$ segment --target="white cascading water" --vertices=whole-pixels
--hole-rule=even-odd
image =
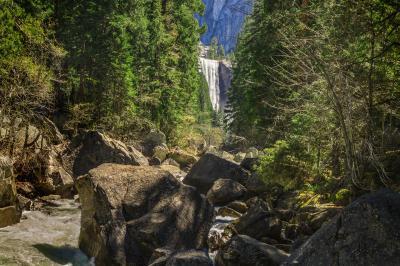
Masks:
[[[220,101],[220,87],[219,72],[219,68],[220,62],[216,60],[213,60],[204,58],[200,58],[201,70],[208,84],[209,88],[210,97],[213,108],[216,111],[220,111],[221,106]]]

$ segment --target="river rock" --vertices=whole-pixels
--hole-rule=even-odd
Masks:
[[[15,179],[12,162],[8,157],[2,157],[1,155],[0,160],[0,228],[8,226],[13,224],[18,223],[21,217],[21,209],[18,202]]]
[[[263,237],[267,237],[279,240],[280,238],[281,240],[282,222],[277,218],[272,216],[273,214],[267,208],[260,203],[253,205],[241,218],[239,218],[236,222],[234,226],[236,231],[240,234],[244,234],[252,237],[256,239],[261,240]]]
[[[208,191],[207,195],[207,199],[212,203],[216,205],[223,205],[230,202],[241,198],[246,193],[246,189],[244,186],[237,182],[233,180],[229,179],[217,179],[219,180],[215,181],[211,189]]]
[[[286,260],[289,255],[285,252],[276,248],[276,247],[263,243],[245,235],[236,235],[229,241],[225,245],[222,249],[218,251],[215,262],[216,266],[234,266],[239,265],[243,266],[264,265],[278,266]]]
[[[250,177],[246,180],[245,186],[248,192],[248,197],[253,197],[251,196],[259,195],[263,193],[268,191],[269,189],[265,182],[262,181],[257,174],[258,173],[252,173]]]
[[[88,171],[104,163],[115,163],[129,165],[148,165],[148,161],[141,153],[131,146],[128,146],[121,142],[96,131],[89,131],[79,134],[72,142],[63,158],[67,165],[67,169],[72,173],[74,178],[88,173]]]
[[[213,266],[213,263],[205,251],[197,250],[189,250],[187,251],[182,251],[170,254],[168,253],[149,264],[149,266],[189,266],[187,265],[194,266]]]
[[[90,257],[94,257],[98,266],[105,265],[147,265],[155,250],[159,248],[164,248],[170,250],[185,250],[206,248],[207,236],[212,223],[213,215],[213,207],[193,188],[182,184],[169,173],[158,168],[147,166],[133,166],[113,164],[104,164],[94,169],[90,170],[88,174],[78,178],[76,184],[82,206],[81,234],[79,240],[80,248]]]
[[[303,246],[296,250],[284,265],[399,265],[400,251],[400,194],[386,189],[377,192],[363,196],[348,206],[330,222],[325,224],[313,235],[307,240]]]
[[[224,207],[219,208],[217,212],[217,216],[228,217],[234,218],[238,218],[241,217],[242,214],[233,209],[230,208],[226,206],[222,206]]]
[[[168,153],[168,158],[170,158],[174,160],[179,163],[181,167],[187,167],[192,165],[196,163],[198,159],[196,156],[180,149],[176,148],[176,149],[171,150],[169,154]]]
[[[234,210],[235,210],[240,213],[245,213],[248,209],[248,205],[247,207],[246,203],[239,201],[234,201],[230,203],[226,206],[228,207]]]
[[[213,154],[207,153],[200,158],[200,159],[192,168],[184,180],[184,183],[195,187],[202,193],[207,193],[209,189],[213,186],[214,182],[220,178],[231,179],[240,183],[244,184],[250,175],[249,172],[240,167],[241,166],[234,162],[227,160]]]

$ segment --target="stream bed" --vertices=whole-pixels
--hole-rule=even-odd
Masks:
[[[59,200],[51,202],[51,206],[46,206],[42,211],[25,211],[20,223],[18,224],[0,229],[0,265],[23,265],[21,266],[30,265],[50,266],[57,265],[88,266],[94,264],[78,249],[78,242],[80,227],[80,212],[79,205],[72,200]]]
[[[0,229],[0,265],[9,266],[50,266],[57,265],[80,266],[94,266],[93,261],[89,260],[86,255],[81,252],[78,247],[78,243],[80,228],[81,211],[78,204],[72,200],[59,200],[51,201],[50,205],[45,207],[40,211],[23,211],[23,218],[18,224]],[[227,225],[236,218],[217,216],[208,236],[220,237]],[[208,253],[214,262],[216,251]]]

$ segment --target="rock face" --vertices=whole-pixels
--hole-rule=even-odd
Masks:
[[[21,211],[19,207],[16,188],[15,179],[12,168],[13,168],[12,163],[10,159],[6,157],[0,157],[0,228],[8,226],[19,222],[21,215]]]
[[[132,166],[112,164],[103,164],[77,179],[76,184],[82,205],[82,218],[81,222],[80,247],[87,255],[96,259],[96,265],[147,265],[155,250],[159,248],[164,248],[170,250],[179,250],[202,249],[206,247],[207,237],[213,218],[213,209],[206,199],[191,187],[183,185],[169,173],[158,168],[146,166]]]
[[[289,255],[283,251],[276,248],[272,246],[258,241],[248,236],[244,235],[236,235],[229,241],[225,245],[217,254],[216,259],[216,266],[234,266],[239,265],[243,266],[264,265],[278,266],[286,260]]]
[[[73,190],[74,182],[72,176],[65,170],[61,159],[54,145],[50,150],[46,151],[42,151],[40,158],[41,158],[41,165],[40,169],[34,171],[36,178],[33,183],[35,187],[45,194],[55,194],[63,196],[61,197],[69,198],[73,197],[74,192]]]
[[[341,213],[315,233],[308,241],[291,256],[285,265],[399,265],[400,251],[400,194],[386,189],[375,193],[363,196],[344,209]]]
[[[91,131],[83,133],[73,140],[64,159],[68,165],[68,169],[73,175],[75,177],[86,174],[90,170],[104,163],[114,163],[130,165],[148,165],[148,160],[138,151],[134,148],[116,140],[112,139],[107,136],[96,131]]]
[[[246,192],[246,188],[244,186],[237,182],[233,180],[229,179],[217,179],[219,180],[215,181],[211,189],[208,191],[207,195],[207,199],[212,203],[218,205],[222,205],[241,198]]]
[[[184,180],[184,183],[193,186],[197,188],[200,192],[205,194],[211,188],[215,181],[221,178],[231,179],[240,183],[243,184],[246,182],[250,174],[239,165],[231,161],[226,160],[220,157],[213,154],[208,153],[203,155],[199,161],[194,165]]]
[[[223,46],[226,52],[232,52],[236,46],[237,38],[246,17],[251,11],[253,1],[245,0],[202,0],[206,6],[205,15],[202,17],[197,16],[201,26],[207,24],[207,32],[201,37],[201,41],[206,45],[210,45],[213,38],[217,38],[219,44]]]

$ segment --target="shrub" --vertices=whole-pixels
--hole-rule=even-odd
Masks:
[[[256,169],[257,173],[262,177],[263,181],[267,184],[278,184],[282,186],[286,189],[290,189],[296,187],[299,183],[300,179],[309,176],[312,170],[310,157],[305,151],[306,149],[299,143],[294,141],[292,142],[288,142],[284,140],[280,140],[275,142],[273,146],[264,150],[264,154],[260,158],[259,164]]]

